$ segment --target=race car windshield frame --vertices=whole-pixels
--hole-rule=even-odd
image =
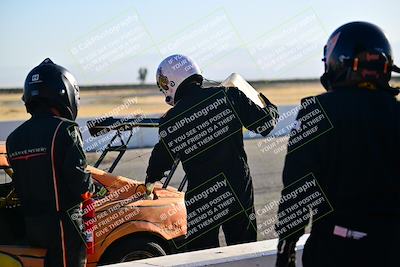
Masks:
[[[91,120],[87,121],[87,126],[91,135],[94,137],[98,137],[109,133],[112,131],[116,132],[110,140],[98,159],[93,166],[97,169],[109,152],[118,152],[117,156],[111,164],[108,170],[109,173],[112,173],[124,155],[128,148],[128,145],[135,132],[134,128],[158,128],[160,119],[158,118],[120,118],[108,117],[101,120]],[[166,188],[170,182],[175,171],[180,162],[178,157],[174,162],[169,171],[163,184],[163,188]],[[182,180],[177,190],[182,192],[187,180],[186,175]],[[122,133],[125,132],[129,132],[128,137],[124,140]]]

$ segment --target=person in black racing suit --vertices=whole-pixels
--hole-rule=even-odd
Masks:
[[[322,202],[310,208],[313,212],[312,231],[303,251],[303,267],[316,266],[339,267],[352,266],[398,266],[398,241],[400,237],[400,164],[398,155],[400,150],[400,104],[395,96],[399,91],[389,86],[392,71],[398,68],[393,65],[390,45],[384,34],[377,26],[363,22],[352,22],[344,25],[336,30],[329,39],[324,51],[325,73],[320,80],[328,92],[317,96],[303,99],[302,107],[296,119],[299,123],[292,132],[289,142],[283,175],[284,188],[282,192],[282,200],[300,186],[302,177],[312,174],[325,195],[325,201],[330,201],[331,209],[323,208]],[[299,197],[285,201],[279,205],[279,220],[276,229],[280,237],[276,267],[295,266],[295,245],[310,220],[305,219],[294,228],[286,220],[295,213],[287,211],[301,203]],[[301,139],[308,125],[316,125],[318,131]],[[315,120],[317,113],[326,116],[320,120]],[[311,192],[303,197],[310,196]]]
[[[190,58],[180,55],[174,55],[165,59],[160,65],[157,72],[157,81],[160,88],[166,95],[166,102],[174,106],[161,118],[159,131],[161,138],[152,151],[148,166],[146,183],[153,183],[159,180],[164,176],[164,172],[170,169],[174,161],[178,156],[181,161],[187,177],[188,184],[185,196],[188,219],[188,234],[200,230],[186,239],[187,250],[195,250],[215,247],[219,246],[219,228],[221,224],[228,245],[257,241],[256,218],[249,219],[249,214],[254,213],[254,197],[252,181],[243,142],[242,125],[250,130],[266,136],[273,128],[278,117],[277,109],[266,97],[261,96],[266,105],[263,109],[250,100],[246,95],[236,88],[215,87],[203,88],[201,72],[197,66]],[[229,215],[234,217],[226,220],[218,220],[217,213],[213,214],[214,221],[207,227],[201,227],[195,220],[211,210],[213,204],[215,213],[218,208],[216,202],[223,203],[221,197],[235,194],[236,198],[229,206]],[[177,138],[184,134],[187,140],[185,144],[177,142]],[[209,196],[215,188],[217,195]],[[205,134],[200,139],[198,134],[203,131]],[[230,186],[223,185],[225,178]],[[176,69],[176,64],[182,66]],[[214,132],[209,126],[213,125]],[[228,132],[221,134],[224,129]],[[204,145],[200,149],[195,147]],[[225,116],[220,114],[230,114]]]
[[[86,251],[82,234],[83,228],[81,207],[82,195],[91,190],[92,182],[90,174],[86,170],[86,160],[82,146],[82,140],[78,125],[74,121],[78,113],[79,88],[73,76],[64,68],[53,63],[50,59],[46,59],[29,73],[25,82],[23,99],[28,112],[32,114],[32,118],[25,122],[10,134],[6,143],[9,162],[14,172],[13,177],[17,193],[21,200],[26,227],[28,241],[30,245],[47,249],[45,266],[58,267],[73,267],[86,265]]]

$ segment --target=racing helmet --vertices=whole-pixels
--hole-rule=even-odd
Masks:
[[[156,77],[157,85],[164,94],[166,103],[172,106],[176,105],[174,100],[176,92],[184,82],[191,81],[192,79],[201,83],[203,79],[202,73],[198,65],[190,58],[186,56],[177,54],[176,55],[172,55],[164,59],[159,65],[156,73]]]
[[[34,107],[38,106],[49,106],[53,107],[59,111],[61,116],[71,120],[75,120],[77,116],[80,97],[79,96],[79,87],[75,78],[68,70],[63,67],[53,63],[48,57],[43,62],[30,71],[26,78],[24,88],[22,100],[25,104],[28,113],[34,113]]]
[[[391,78],[391,72],[398,68],[393,65],[392,51],[391,46],[385,35],[381,29],[375,25],[367,22],[352,22],[344,25],[335,30],[329,38],[324,48],[324,57],[322,60],[324,63],[325,71],[321,78],[321,83],[328,91],[340,87],[346,87],[353,86],[357,87],[375,89],[376,87],[385,88],[389,87],[388,83]]]

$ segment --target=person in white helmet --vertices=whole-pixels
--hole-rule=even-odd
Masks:
[[[153,183],[163,178],[165,172],[171,169],[173,163],[177,158],[181,160],[188,182],[185,200],[188,218],[187,224],[188,228],[185,244],[188,250],[194,250],[210,248],[219,246],[218,232],[221,225],[228,245],[257,241],[256,219],[248,216],[254,212],[254,201],[252,181],[244,149],[242,127],[265,136],[272,130],[276,123],[278,116],[277,109],[265,96],[261,96],[265,104],[264,108],[257,105],[236,88],[228,88],[220,86],[206,88],[202,87],[203,77],[199,67],[191,58],[181,55],[172,55],[163,60],[158,67],[156,77],[158,86],[165,96],[165,101],[173,107],[161,118],[159,131],[160,135],[160,140],[153,149],[149,162],[147,173],[146,184]]]

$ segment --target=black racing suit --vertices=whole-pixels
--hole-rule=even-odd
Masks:
[[[92,186],[92,181],[89,173],[85,171],[86,159],[82,147],[82,139],[77,123],[44,112],[33,116],[11,133],[7,139],[7,152],[10,164],[14,171],[13,180],[15,184],[17,194],[21,199],[29,244],[33,246],[47,248],[46,266],[56,267],[77,266],[86,266],[86,251],[82,234],[83,230],[82,215],[80,205],[82,201],[81,195],[89,190]]]
[[[161,119],[159,132],[161,138],[152,151],[147,172],[147,182],[154,182],[159,180],[164,176],[164,172],[170,169],[173,162],[178,156],[182,162],[183,168],[187,176],[188,184],[185,198],[188,217],[188,233],[199,230],[186,239],[186,247],[190,250],[210,248],[219,246],[218,232],[221,224],[228,245],[256,241],[257,233],[255,220],[249,220],[248,214],[253,213],[254,209],[254,201],[252,181],[243,142],[242,126],[265,136],[274,128],[278,115],[276,107],[266,99],[267,104],[266,108],[260,108],[236,88],[215,87],[205,88],[192,84],[178,90],[176,97],[176,105],[167,112]],[[210,216],[208,222],[195,220],[206,215],[208,211]],[[185,142],[177,140],[185,135]],[[220,105],[213,109],[213,104]],[[228,183],[223,184],[226,178]],[[229,207],[223,211],[223,207]],[[214,213],[211,218],[210,212]],[[193,148],[193,152],[188,152]]]
[[[311,174],[319,184],[318,191],[322,191],[332,207],[328,208],[325,201],[309,208],[314,211],[311,235],[306,244],[303,255],[303,266],[399,266],[398,255],[400,235],[400,104],[390,92],[385,90],[371,90],[352,88],[342,88],[319,95],[314,98],[306,98],[302,100],[303,106],[297,117],[298,124],[292,132],[289,142],[283,175],[284,188],[282,195],[288,194],[301,187],[305,180],[301,178]],[[282,231],[284,224],[276,228],[280,231],[280,239],[284,239],[288,242],[297,242],[309,220],[305,219],[294,227]],[[300,199],[282,200],[279,209],[280,214],[292,207],[300,204]],[[280,223],[289,218],[290,213],[286,212],[286,216],[280,217]],[[319,127],[316,132],[304,134],[315,126]],[[326,116],[320,120],[315,119],[321,114]]]

